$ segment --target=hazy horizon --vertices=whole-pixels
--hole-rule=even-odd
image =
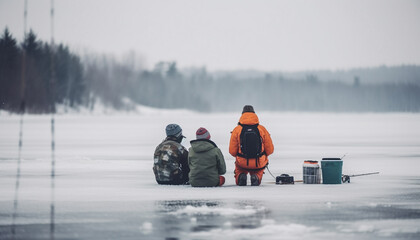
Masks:
[[[199,1],[108,1],[88,0],[59,1],[55,0],[54,42],[68,45],[74,50],[107,54],[123,57],[134,53],[138,62],[146,68],[151,68],[158,61],[177,61],[179,68],[198,67],[205,67],[210,71],[238,70],[283,71],[322,70],[343,70],[364,67],[411,65],[420,65],[420,29],[417,25],[420,21],[420,1],[333,1],[329,0],[317,1]],[[51,36],[50,13],[50,0],[28,1],[27,30],[32,29],[42,41],[49,41]],[[24,30],[23,23],[24,0],[14,1],[0,0],[0,27],[2,31],[7,27],[18,40],[22,39]]]

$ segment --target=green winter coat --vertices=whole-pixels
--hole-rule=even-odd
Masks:
[[[188,159],[188,163],[190,168],[189,179],[191,186],[196,187],[213,187],[219,185],[219,176],[226,173],[226,167],[223,155],[222,153],[215,143],[210,140],[204,139],[199,139],[191,141],[191,147],[189,150]]]

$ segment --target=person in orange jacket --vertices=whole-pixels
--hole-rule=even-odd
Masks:
[[[251,186],[260,186],[264,171],[268,163],[268,156],[273,153],[274,147],[269,133],[264,126],[260,125],[258,117],[255,113],[254,108],[250,105],[244,105],[242,115],[239,120],[238,124],[231,133],[231,137],[229,147],[229,153],[236,158],[235,165],[235,172],[236,185],[243,186],[247,185],[247,174],[250,173]]]

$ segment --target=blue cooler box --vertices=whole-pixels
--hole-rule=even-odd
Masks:
[[[342,170],[343,162],[341,158],[323,158],[321,162],[322,176],[322,180],[323,184],[341,184],[342,182]]]

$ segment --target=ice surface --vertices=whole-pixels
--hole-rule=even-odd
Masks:
[[[300,183],[293,185],[276,185],[267,170],[260,187],[235,187],[233,176],[234,160],[228,153],[229,134],[239,119],[240,113],[201,114],[185,111],[142,109],[136,114],[105,113],[85,114],[56,114],[56,174],[54,192],[51,187],[50,115],[24,115],[22,159],[18,191],[16,193],[16,181],[19,132],[19,116],[0,112],[0,239],[12,239],[14,226],[16,239],[96,239],[285,239],[420,239],[420,115],[407,113],[378,114],[288,113],[257,112],[261,122],[270,132],[275,146],[275,152],[270,158],[270,170],[275,176],[286,172],[298,180],[302,178],[302,163],[306,159],[319,160],[324,157],[342,157],[345,153],[343,171],[346,175],[379,171],[378,175],[351,178],[351,184],[331,185],[307,185]],[[164,127],[170,123],[179,123],[186,137],[184,144],[188,149],[190,140],[194,140],[196,128],[206,127],[224,154],[227,166],[226,186],[217,188],[193,188],[189,186],[163,186],[156,184],[152,170],[154,149],[165,136]],[[17,200],[15,227],[13,221],[15,195]],[[55,211],[51,215],[51,202]]]

